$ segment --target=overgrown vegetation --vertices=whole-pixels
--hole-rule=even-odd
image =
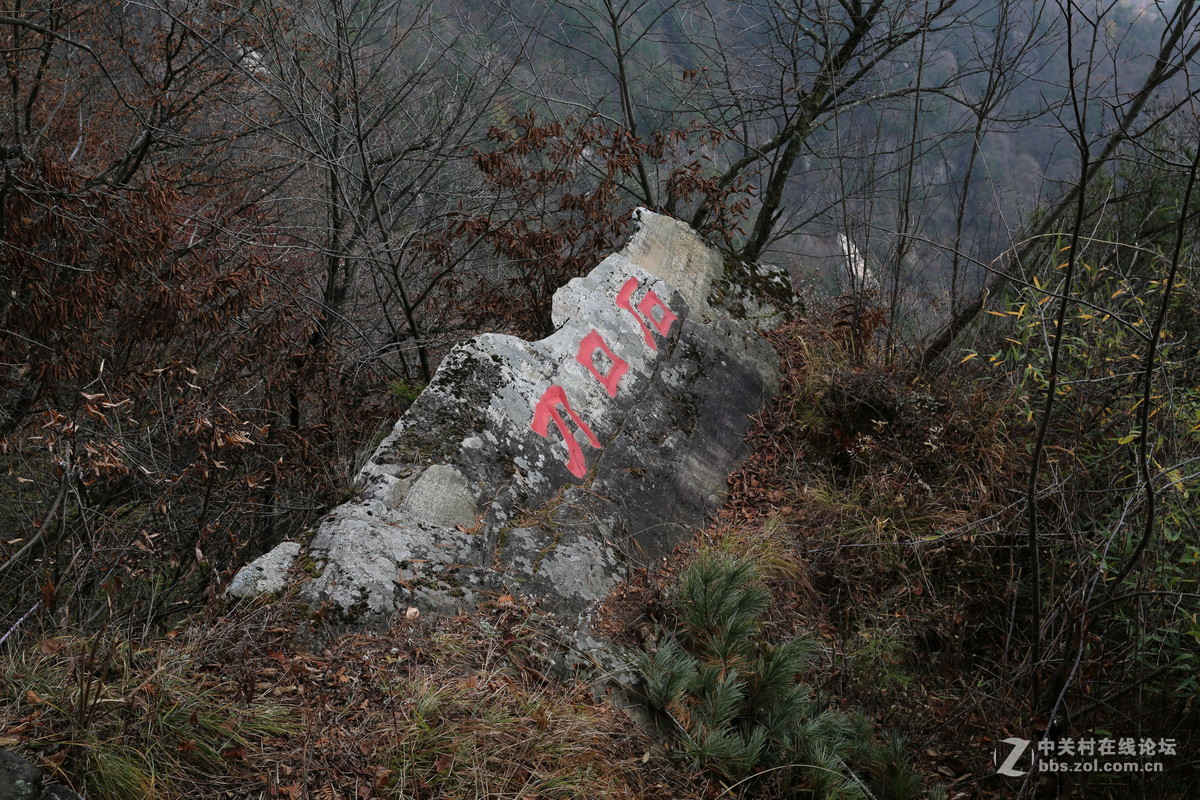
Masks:
[[[1010,796],[1014,779],[995,774],[992,749],[977,744],[1014,737],[1036,740],[1045,736],[1048,720],[1058,719],[1050,738],[1099,739],[1133,735],[1174,742],[1177,754],[1196,741],[1195,674],[1186,667],[1198,654],[1192,630],[1195,527],[1182,490],[1171,484],[1159,502],[1162,538],[1141,555],[1149,561],[1121,576],[1137,544],[1136,528],[1126,528],[1124,550],[1115,546],[1121,518],[1140,498],[1129,412],[1111,417],[1113,404],[1139,402],[1137,369],[1125,372],[1134,395],[1123,401],[1104,389],[1123,386],[1112,351],[1080,349],[1062,364],[1096,365],[1091,378],[1068,383],[1062,401],[1072,407],[1047,438],[1054,492],[1042,500],[1052,531],[1039,544],[1046,605],[1043,658],[1030,659],[1032,603],[1023,498],[1038,413],[1029,407],[1038,360],[1007,361],[1007,349],[983,359],[967,350],[958,367],[936,376],[886,367],[881,338],[854,321],[878,318],[854,313],[871,299],[831,303],[826,316],[771,334],[785,361],[785,390],[758,423],[753,456],[733,478],[734,494],[710,540],[726,552],[768,552],[779,568],[767,584],[776,587],[767,616],[780,632],[819,637],[833,649],[817,688],[858,701],[879,722],[911,736],[926,769],[948,781],[950,794],[972,784],[981,796]],[[1131,786],[1153,786],[1162,793],[1184,792],[1197,781],[1192,758],[1164,759],[1164,775],[1098,774],[1066,777],[1063,782],[1088,796],[1124,796]],[[1178,463],[1189,458],[1188,417],[1170,415],[1158,422],[1169,432],[1157,451]],[[1026,294],[993,318],[1023,320],[1033,305]],[[1010,324],[979,334],[1016,349]],[[1129,482],[1122,491],[1101,489],[1105,480]],[[1100,417],[1124,422],[1116,428],[1098,423]],[[1030,694],[1037,674],[1043,694]]]
[[[678,632],[667,635],[639,664],[648,702],[665,717],[669,736],[676,741],[676,758],[711,772],[757,796],[865,798],[878,797],[906,800],[922,796],[920,779],[906,762],[904,743],[896,740],[886,747],[874,742],[872,726],[865,718],[831,709],[808,685],[796,682],[796,676],[811,669],[816,642],[799,636],[779,643],[766,642],[759,622],[770,601],[754,561],[701,553],[681,574],[669,602],[678,623]]]
[[[0,702],[0,744],[36,757],[60,781],[97,800],[202,797],[246,798],[347,796],[399,800],[509,796],[697,799],[703,797],[703,785],[670,765],[647,735],[637,733],[613,707],[594,700],[587,683],[547,678],[555,628],[522,604],[508,603],[438,623],[402,622],[384,635],[344,635],[316,654],[294,641],[301,620],[285,607],[235,609],[223,616],[197,617],[164,639],[117,645],[105,635],[62,637],[18,648],[5,644],[2,676],[10,690]]]
[[[34,647],[6,653],[2,678],[10,691],[0,711],[6,723],[4,742],[16,736],[34,744],[34,754],[53,767],[55,779],[74,783],[86,796],[119,800],[184,796],[186,786],[211,775],[226,775],[229,764],[243,760],[251,747],[296,734],[293,710],[265,695],[242,702],[232,676],[196,659],[196,652],[166,643],[139,642],[109,638],[109,631],[90,636],[48,638]]]

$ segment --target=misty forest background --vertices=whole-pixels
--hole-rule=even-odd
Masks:
[[[1159,795],[1196,792],[1200,547],[1194,504],[1200,475],[1200,335],[1197,274],[1200,8],[1195,1],[923,0],[511,0],[493,3],[393,0],[193,1],[9,0],[0,14],[0,460],[0,643],[14,687],[41,673],[42,689],[4,705],[0,743],[29,746],[52,769],[83,771],[82,730],[116,747],[135,747],[129,723],[100,701],[112,668],[137,685],[197,615],[211,614],[232,572],[350,495],[355,472],[456,342],[483,331],[545,336],[553,291],[623,243],[638,205],[682,218],[735,258],[786,267],[803,304],[802,317],[771,336],[785,364],[785,391],[764,416],[716,534],[761,557],[782,604],[772,626],[810,629],[829,650],[820,688],[908,735],[922,771],[967,793],[1097,791],[1109,784],[997,783],[961,754],[985,741],[1052,728],[1179,741]],[[161,757],[178,782],[246,754],[198,764],[186,747]],[[438,797],[427,778],[403,791]]]

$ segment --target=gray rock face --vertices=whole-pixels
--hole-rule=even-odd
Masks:
[[[285,588],[287,572],[300,552],[300,544],[292,542],[283,542],[239,571],[228,588],[229,593],[240,596],[272,594]]]
[[[12,798],[12,800],[39,800],[43,796],[42,777],[41,770],[7,750],[0,749],[0,798]]]
[[[44,800],[84,800],[79,795],[64,786],[58,785],[50,786],[45,789]]]
[[[727,489],[726,476],[748,452],[743,437],[750,417],[777,388],[775,355],[755,329],[779,321],[791,297],[788,279],[777,270],[728,262],[681,222],[639,210],[639,229],[625,249],[554,294],[554,334],[536,343],[496,334],[481,335],[452,349],[432,381],[360,472],[361,495],[328,514],[307,546],[306,569],[315,573],[300,590],[307,600],[353,619],[384,617],[409,605],[445,612],[473,604],[482,590],[542,597],[544,607],[569,617],[584,613],[624,577],[629,567],[663,555],[719,508]],[[282,583],[299,550],[287,542],[240,572],[228,591],[245,597]]]
[[[469,527],[473,525],[479,512],[476,502],[479,493],[472,488],[463,474],[453,467],[441,464],[436,464],[427,468],[404,495],[399,507],[399,513],[403,516],[421,520],[432,526],[446,528]]]
[[[65,787],[61,786],[44,787],[42,770],[8,750],[0,748],[0,800],[80,800],[79,796]]]

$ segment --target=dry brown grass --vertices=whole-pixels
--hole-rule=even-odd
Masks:
[[[5,653],[5,681],[13,690],[0,705],[0,741],[43,765],[91,798],[410,798],[703,798],[705,786],[672,768],[653,741],[613,707],[593,697],[588,683],[547,678],[547,656],[557,647],[553,626],[525,605],[506,604],[471,617],[405,622],[383,634],[346,634],[318,650],[306,649],[293,634],[302,620],[291,610],[278,607],[236,607],[222,614],[199,617],[165,639],[117,649],[110,658],[96,636],[74,636],[24,644]],[[86,684],[93,700],[80,700],[80,686]],[[163,700],[156,713],[147,698]]]

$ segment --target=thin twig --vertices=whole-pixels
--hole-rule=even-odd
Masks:
[[[0,646],[8,639],[10,635],[34,613],[41,607],[42,601],[39,599],[15,622],[3,636],[0,636]]]

